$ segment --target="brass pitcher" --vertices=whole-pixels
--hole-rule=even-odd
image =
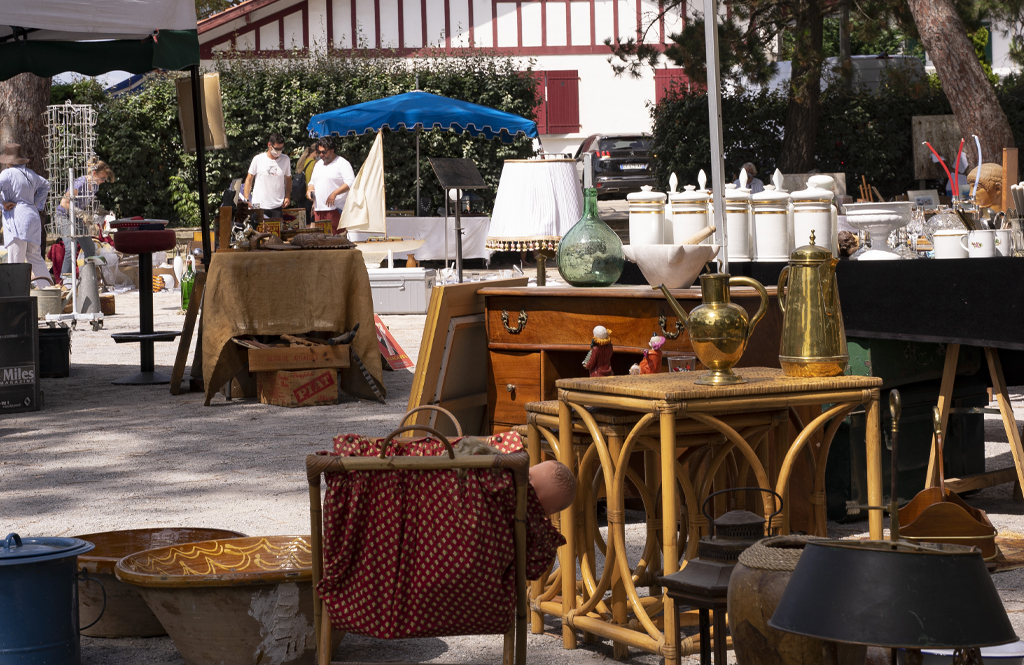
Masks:
[[[742,357],[748,340],[756,325],[764,315],[768,306],[768,295],[764,287],[757,281],[747,277],[735,277],[721,273],[700,275],[702,304],[694,308],[687,314],[666,286],[655,287],[661,289],[678,318],[686,327],[695,355],[710,371],[698,378],[696,384],[720,386],[746,383],[745,379],[732,372],[732,368]],[[761,306],[751,318],[741,306],[730,302],[730,289],[731,285],[744,285],[756,289],[761,297]]]
[[[812,230],[809,244],[796,249],[791,255],[789,264],[780,273],[778,285],[778,304],[783,313],[783,324],[780,347],[780,363],[785,375],[797,377],[824,377],[844,374],[849,358],[835,275],[837,260],[828,249],[815,244],[815,237]]]

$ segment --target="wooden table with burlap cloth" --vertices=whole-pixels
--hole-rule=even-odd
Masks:
[[[303,334],[313,331],[346,332],[358,323],[360,327],[352,345],[378,385],[381,394],[385,394],[375,327],[370,282],[360,251],[343,249],[216,253],[212,259],[204,294],[202,343],[205,404],[209,405],[213,395],[245,366],[245,350],[230,341],[233,336]],[[339,386],[347,395],[372,400],[377,399],[354,361],[349,368],[339,370]]]

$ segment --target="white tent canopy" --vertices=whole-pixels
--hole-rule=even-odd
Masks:
[[[29,31],[23,36],[26,41],[49,40],[116,39],[143,38],[157,30],[197,30],[197,25],[194,0],[0,0],[0,15],[3,19],[0,29],[0,40],[10,40],[14,32],[13,26]]]

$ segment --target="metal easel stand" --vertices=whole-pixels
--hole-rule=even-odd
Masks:
[[[68,213],[70,226],[68,235],[71,239],[71,258],[72,268],[71,272],[72,314],[49,314],[44,318],[48,324],[71,321],[71,328],[76,329],[78,321],[89,321],[94,331],[100,330],[103,326],[103,312],[87,313],[78,313],[78,292],[79,280],[77,274],[77,249],[75,221],[75,196],[70,196],[69,201],[69,209]],[[74,183],[74,170],[69,167],[69,182]]]

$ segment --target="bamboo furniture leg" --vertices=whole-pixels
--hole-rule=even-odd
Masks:
[[[615,570],[613,574],[612,593],[612,618],[614,623],[624,627],[628,625],[627,606],[627,596],[621,576]],[[619,460],[623,442],[620,437],[608,435],[607,439],[608,449],[612,460]],[[620,641],[613,641],[613,659],[618,660],[624,660],[629,657],[628,645]],[[625,497],[625,482],[619,489]],[[628,458],[621,461],[628,465]],[[624,556],[625,552],[619,554]]]
[[[870,399],[866,406],[867,415],[866,450],[866,461],[868,505],[875,506],[883,505],[881,474],[881,427],[879,397],[879,391],[876,387],[870,391]],[[869,535],[872,540],[883,540],[883,516],[880,510],[871,510],[868,517],[869,521]]]
[[[562,623],[563,645],[564,649],[575,649],[577,645],[577,638],[575,630],[570,624],[569,615],[576,607],[576,583],[575,516],[575,506],[570,506],[560,513],[562,533],[567,542],[559,550],[559,563],[562,575]],[[567,401],[559,400],[559,460],[575,473],[575,468],[572,441],[573,430],[572,425],[572,414]]]
[[[669,575],[678,571],[678,562],[676,516],[676,482],[674,465],[667,462],[675,459],[676,447],[675,419],[678,406],[666,404],[657,406],[660,415],[662,474],[663,554],[663,575]],[[664,617],[664,635],[678,634],[678,617],[674,600],[665,593],[663,597]],[[679,651],[666,646],[664,657],[664,665],[679,665],[680,659]]]
[[[531,419],[527,426],[527,449],[530,456],[530,467],[534,466],[541,462],[540,443],[540,433],[535,423]],[[542,612],[530,607],[530,617],[531,633],[536,634],[544,634],[544,617]],[[530,598],[537,599],[543,594],[544,576],[538,579],[530,582]]]
[[[993,392],[999,407],[1001,417],[1008,440],[1016,469],[1018,483],[1024,489],[1024,451],[1007,389],[1006,383],[997,349],[986,347],[985,352],[993,386]]]

